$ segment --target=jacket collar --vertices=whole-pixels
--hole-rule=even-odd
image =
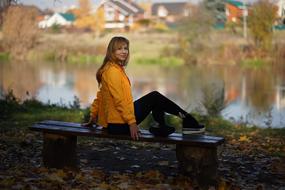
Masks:
[[[120,65],[113,62],[110,62],[110,66],[111,65],[122,70],[123,71],[125,71],[124,67]]]

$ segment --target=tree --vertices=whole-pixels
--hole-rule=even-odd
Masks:
[[[277,16],[277,7],[272,3],[268,1],[270,0],[259,0],[258,2],[254,3],[249,13],[249,28],[254,40],[256,46],[265,50],[269,50],[271,48],[272,44],[273,28],[272,28]]]
[[[203,3],[205,7],[213,17],[214,19],[215,17],[215,22],[224,22],[226,21],[225,8],[225,0],[204,0]]]
[[[91,10],[91,7],[90,0],[79,0],[79,15],[77,16],[82,17],[89,15]]]
[[[205,8],[204,4],[200,4],[193,6],[189,7],[190,11],[188,12],[190,12],[189,16],[188,16],[181,20],[179,24],[179,46],[178,51],[181,57],[184,59],[185,63],[195,63],[196,59],[194,55],[198,52],[200,52],[202,47],[204,47],[203,42],[205,40],[209,40],[209,33],[211,32],[214,21],[212,17],[209,13]]]
[[[13,3],[16,3],[18,1],[16,0],[1,0],[0,3],[0,9],[2,10],[9,6]]]
[[[75,24],[76,27],[85,29],[89,29],[95,32],[96,36],[99,36],[102,31],[103,31],[105,23],[104,16],[104,12],[103,7],[101,7],[97,8],[96,12],[92,14],[90,13],[91,11],[91,6],[89,0],[79,0],[79,9],[76,11],[77,17]]]
[[[17,0],[0,0],[0,26],[2,25],[3,21],[3,14],[4,10],[12,4],[17,2]]]
[[[29,49],[35,45],[38,35],[38,28],[36,18],[39,13],[38,9],[32,6],[23,6],[17,5],[19,6],[9,6],[4,14],[3,25],[3,45],[4,49],[10,53],[13,58],[21,59],[25,58],[25,56]]]

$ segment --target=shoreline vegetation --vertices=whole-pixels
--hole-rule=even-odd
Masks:
[[[75,97],[74,101],[68,105],[46,104],[34,99],[29,99],[22,101],[17,98],[13,95],[13,91],[9,91],[6,95],[2,95],[0,102],[0,128],[2,133],[18,130],[28,132],[28,127],[37,122],[44,120],[58,120],[62,121],[82,123],[89,120],[89,108],[83,109],[80,108],[80,100]],[[219,116],[202,116],[197,113],[193,113],[198,120],[206,125],[207,133],[225,137],[227,143],[232,144],[238,143],[247,146],[248,151],[263,151],[273,156],[278,156],[285,157],[285,128],[261,128],[257,126],[249,126],[245,123],[233,123],[230,121],[226,120]],[[176,127],[176,132],[181,133],[181,119],[174,116],[166,116],[166,121],[168,124]],[[150,116],[141,123],[141,128],[146,129],[153,124],[153,118]]]
[[[256,50],[253,46],[251,41],[243,39],[241,35],[233,34],[226,30],[222,31],[217,30],[212,32],[208,39],[199,40],[190,46],[187,41],[180,36],[178,32],[172,31],[157,33],[109,33],[97,38],[91,33],[41,33],[36,46],[27,52],[26,60],[36,62],[44,61],[55,62],[66,62],[72,64],[100,64],[103,60],[107,42],[114,35],[123,35],[130,39],[131,45],[131,60],[132,64],[149,64],[165,66],[196,65],[240,65],[243,67],[250,67],[257,68],[277,63],[282,64],[285,56],[283,51],[285,47],[283,40],[276,40],[277,38],[281,39],[285,35],[285,31],[278,31],[274,33],[274,44],[273,49],[269,52],[264,52],[260,50]],[[0,52],[0,61],[8,61],[11,59],[8,52]]]

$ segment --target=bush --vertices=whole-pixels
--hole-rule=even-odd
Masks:
[[[204,107],[205,108],[208,115],[213,117],[218,116],[220,115],[222,110],[226,107],[226,104],[224,94],[224,86],[223,86],[219,88],[217,85],[211,84],[212,85],[205,86],[203,89],[203,97],[201,103]]]
[[[174,66],[181,65],[185,62],[181,59],[176,57],[164,57],[162,58],[136,58],[133,62],[137,64],[149,64],[165,66]]]
[[[261,59],[255,58],[253,59],[246,59],[241,62],[241,64],[243,67],[252,68],[257,68],[261,67],[265,65],[265,61]]]
[[[61,31],[60,26],[58,24],[54,24],[53,26],[52,24],[51,31],[53,33],[60,33]]]
[[[164,32],[169,31],[169,29],[167,25],[165,23],[161,22],[156,22],[158,23],[155,23],[153,27],[155,31],[160,32]]]
[[[5,52],[0,52],[0,61],[5,61],[9,60],[9,53]]]
[[[7,94],[3,94],[1,95],[0,104],[0,119],[5,119],[9,117],[12,113],[20,109],[20,100],[14,96],[13,90],[9,90]]]
[[[37,8],[28,6],[11,6],[4,12],[4,20],[2,28],[3,34],[3,46],[5,50],[9,52],[12,58],[20,59],[24,59],[29,49],[33,48],[36,43],[38,35],[38,29],[37,22],[36,18],[39,13]]]
[[[272,45],[273,27],[274,21],[276,20],[277,10],[275,5],[267,0],[261,0],[253,4],[249,17],[249,28],[253,36],[255,43],[255,45],[259,48],[267,50],[270,50]]]

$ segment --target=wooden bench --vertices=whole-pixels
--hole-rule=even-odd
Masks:
[[[172,144],[176,144],[176,156],[179,163],[179,167],[180,171],[193,177],[204,180],[211,181],[216,180],[217,176],[218,161],[217,154],[217,147],[224,142],[224,138],[220,137],[204,135],[183,135],[179,133],[174,133],[167,137],[155,137],[146,130],[142,130],[141,135],[138,141],[154,142]],[[43,121],[33,125],[30,129],[36,131],[43,132],[44,141],[42,154],[43,158],[43,162],[46,167],[64,168],[65,167],[77,168],[78,161],[76,152],[77,136],[88,136],[102,138],[109,138],[123,140],[132,140],[129,135],[114,135],[108,134],[106,130],[102,130],[102,127],[91,129],[83,127],[78,123],[74,123],[57,121]]]

